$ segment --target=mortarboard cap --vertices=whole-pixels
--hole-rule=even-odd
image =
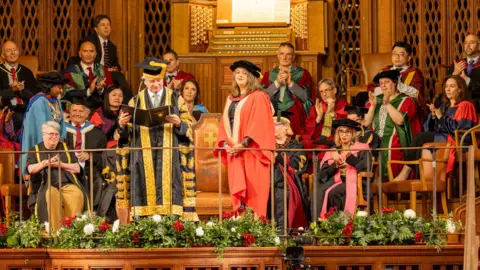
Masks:
[[[322,137],[320,139],[314,142],[314,144],[319,145],[324,145],[328,147],[329,148],[333,147],[334,145],[335,147],[335,142],[333,140],[329,140]]]
[[[70,106],[73,105],[82,105],[88,107],[88,103],[86,98],[84,97],[77,97],[75,98],[74,98]]]
[[[153,79],[163,79],[165,75],[167,64],[170,62],[153,57],[147,57],[145,60],[137,64],[136,67],[144,69],[143,70],[143,77]]]
[[[363,117],[367,112],[368,114],[368,109],[364,107],[354,106],[346,106],[344,110],[349,114],[357,114],[358,116],[363,118]]]
[[[383,78],[387,78],[390,79],[396,83],[399,79],[400,73],[398,70],[389,70],[387,71],[383,71],[379,73],[374,77],[373,81],[377,84],[379,84],[379,80]]]
[[[39,77],[38,82],[47,84],[56,85],[63,85],[69,82],[69,80],[63,73],[59,72],[50,72],[45,74],[44,74]]]
[[[69,114],[70,106],[71,108],[71,103],[69,101],[65,100],[61,100],[61,106],[64,113]]]
[[[248,61],[244,60],[240,60],[233,63],[230,67],[231,71],[235,71],[236,69],[240,67],[244,68],[249,72],[253,74],[256,78],[258,78],[262,76],[261,71],[261,69],[256,65]]]
[[[334,128],[337,128],[341,126],[349,127],[359,131],[362,129],[360,124],[357,122],[350,119],[341,119],[339,120],[334,120],[332,124],[333,129]]]

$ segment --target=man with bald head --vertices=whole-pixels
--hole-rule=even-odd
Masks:
[[[473,99],[478,113],[480,106],[480,60],[479,62],[480,54],[480,38],[476,35],[469,35],[465,38],[464,45],[464,52],[465,58],[463,59],[457,60],[450,66],[449,71],[449,75],[458,75],[464,79],[468,85],[468,89],[472,99]]]
[[[108,69],[99,63],[95,63],[96,53],[95,45],[89,41],[85,41],[80,46],[78,54],[79,58],[76,62],[69,65],[64,71],[64,74],[71,80],[65,89],[65,95],[63,99],[67,100],[71,102],[75,98],[86,97],[90,108],[94,110],[102,106],[103,105],[104,91],[107,87],[113,84],[111,75]]]
[[[7,41],[2,45],[1,52],[1,56],[3,60],[3,64],[0,64],[0,86],[1,106],[3,109],[6,105],[11,112],[8,117],[2,116],[1,122],[6,125],[2,127],[5,132],[2,135],[6,136],[9,141],[18,141],[17,135],[21,128],[24,113],[30,99],[34,94],[38,92],[36,88],[36,80],[31,70],[24,66],[18,63],[19,55],[20,54],[19,49],[13,41]]]

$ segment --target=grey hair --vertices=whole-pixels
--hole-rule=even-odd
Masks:
[[[53,121],[46,121],[48,122],[44,122],[41,126],[41,131],[44,132],[48,128],[53,128],[58,132],[60,133],[60,126],[57,122]]]
[[[338,91],[338,88],[336,84],[332,79],[328,78],[325,78],[321,80],[318,83],[317,88],[319,88],[321,84],[322,84],[326,83],[325,84],[329,85],[329,87],[333,89],[333,88],[337,88]]]

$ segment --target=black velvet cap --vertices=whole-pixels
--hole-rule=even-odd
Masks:
[[[248,61],[244,60],[240,60],[233,63],[230,67],[231,71],[235,71],[238,67],[240,67],[244,68],[251,73],[257,78],[259,78],[261,75],[261,69],[256,65]]]
[[[346,106],[344,110],[349,114],[356,114],[361,117],[363,118],[363,117],[367,112],[368,114],[368,109],[363,107],[353,106]]]
[[[332,124],[333,129],[334,128],[337,128],[341,126],[343,126],[353,128],[358,131],[361,130],[361,127],[359,123],[350,119],[342,119],[338,120],[334,120]]]
[[[314,142],[314,144],[319,145],[324,145],[328,147],[329,148],[333,147],[335,144],[336,143],[332,140],[330,140],[322,138]]]
[[[88,103],[86,97],[78,97],[74,98],[71,104],[72,105],[82,105],[88,107]]]
[[[50,72],[40,76],[38,80],[39,83],[42,83],[56,85],[63,85],[69,82],[69,80],[63,73],[59,72]]]
[[[377,84],[379,84],[379,80],[383,78],[387,78],[390,79],[396,83],[397,82],[398,82],[400,76],[400,72],[397,70],[389,70],[387,71],[383,71],[379,73],[374,77],[373,81]]]
[[[136,65],[137,68],[142,68],[144,77],[149,78],[164,78],[164,76],[166,72],[166,67],[169,62],[164,60],[153,57],[147,57],[146,59]]]

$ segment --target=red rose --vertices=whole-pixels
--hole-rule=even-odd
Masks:
[[[382,211],[382,213],[390,213],[394,212],[394,208],[383,208]]]
[[[235,216],[236,213],[234,212],[223,212],[222,215],[222,219],[229,219],[234,216]]]
[[[104,221],[101,223],[102,224],[98,226],[98,228],[102,233],[107,231],[109,228],[110,227],[108,222],[107,221]]]
[[[73,222],[76,218],[76,216],[71,216],[73,217],[64,217],[61,222],[61,224],[67,227],[70,227],[73,223]]]
[[[0,222],[0,236],[5,236],[8,231],[8,229],[5,225],[4,223]]]
[[[134,243],[138,243],[139,242],[139,238],[138,237],[139,233],[138,232],[134,232],[132,233],[133,241]]]
[[[423,242],[423,234],[421,232],[417,232],[415,235],[415,241],[418,242]]]
[[[182,232],[184,229],[184,225],[180,222],[182,221],[178,220],[173,223],[173,228],[178,232]]]
[[[352,234],[354,228],[353,223],[352,221],[349,221],[345,227],[342,233],[342,236],[343,234],[346,238],[348,243],[350,240],[350,238]]]
[[[325,218],[327,218],[333,214],[337,209],[337,207],[332,207],[327,211],[329,212],[325,213]]]
[[[260,219],[261,221],[267,224],[270,224],[271,223],[270,220],[268,220],[265,216],[261,216]]]
[[[251,235],[253,234],[243,233],[242,236],[244,240],[242,245],[246,247],[251,245],[254,244],[255,240],[255,236]]]

